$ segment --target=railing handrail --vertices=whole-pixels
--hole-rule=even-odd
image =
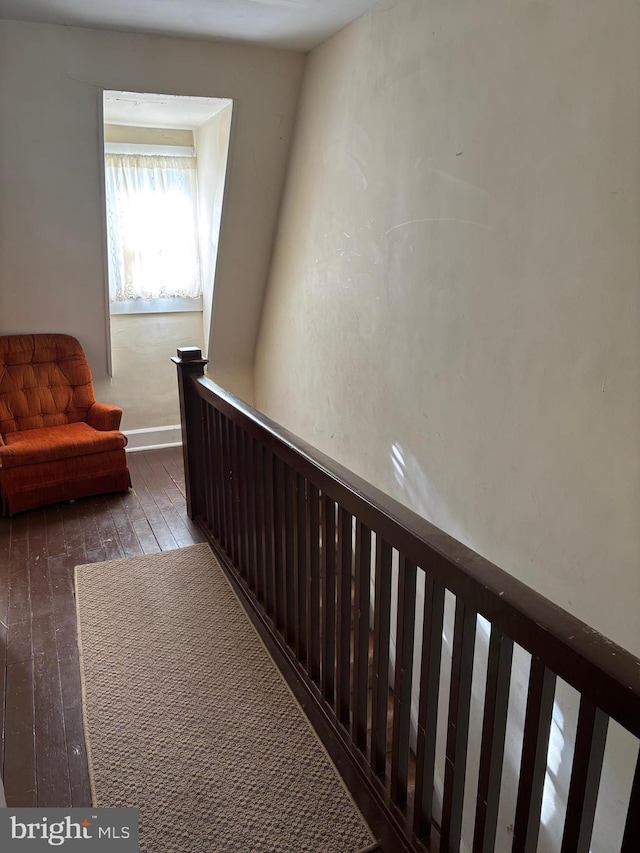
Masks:
[[[462,596],[477,612],[502,629],[515,642],[535,656],[545,655],[545,661],[558,676],[591,700],[610,717],[618,722],[635,736],[640,738],[640,660],[628,651],[440,529],[401,503],[275,422],[205,376],[191,374],[190,379],[200,398],[214,403],[225,415],[265,443],[268,449],[316,484],[321,490],[380,534],[385,540],[454,593]]]

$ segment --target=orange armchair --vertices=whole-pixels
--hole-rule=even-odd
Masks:
[[[74,337],[62,334],[0,335],[0,494],[3,514],[12,514],[36,507],[91,495],[128,490],[130,483],[125,450],[126,438],[119,430],[122,412],[119,407],[95,402],[91,373],[81,346]]]

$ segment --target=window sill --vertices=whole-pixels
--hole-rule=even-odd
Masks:
[[[161,298],[148,300],[140,299],[132,299],[110,303],[110,315],[121,314],[162,313],[187,312],[202,312],[203,307],[202,297],[192,298],[184,298],[175,297],[171,298]]]

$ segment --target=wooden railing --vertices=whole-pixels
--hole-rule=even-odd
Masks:
[[[557,848],[562,853],[589,853],[610,720],[616,720],[636,745],[640,734],[640,661],[537,593],[206,379],[199,349],[184,348],[177,357],[189,513],[203,528],[268,646],[330,752],[387,853],[397,850],[488,853],[504,848],[497,840],[499,811],[507,794],[514,799],[511,849],[517,853],[538,850],[548,750],[557,685],[579,694],[575,739],[565,795],[566,809]],[[529,660],[518,763],[505,786],[505,734],[513,704],[514,650]],[[640,775],[634,751],[618,842],[605,850],[640,851]],[[482,622],[488,630],[483,666],[474,670]],[[478,743],[474,778],[467,773],[469,743]],[[472,689],[479,677],[482,688],[480,700]],[[480,708],[473,726],[474,703]]]

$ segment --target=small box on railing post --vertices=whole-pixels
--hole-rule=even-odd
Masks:
[[[202,356],[201,349],[191,346],[189,347],[182,347],[177,349],[177,357],[182,361],[188,362],[202,360]]]

